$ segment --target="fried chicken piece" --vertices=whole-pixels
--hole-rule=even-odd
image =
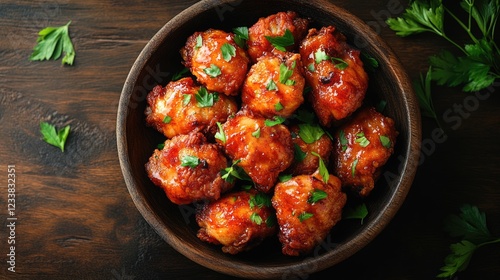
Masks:
[[[312,89],[309,99],[320,121],[321,125],[328,127],[351,114],[361,106],[368,86],[368,76],[363,67],[363,63],[360,57],[360,52],[347,44],[345,36],[336,30],[334,26],[322,27],[319,31],[315,29],[310,29],[308,35],[302,42],[300,48],[300,52],[303,64],[305,68],[305,76],[306,80]]]
[[[187,204],[201,200],[215,200],[219,198],[221,194],[231,188],[232,184],[221,178],[220,171],[224,169],[228,166],[228,160],[216,144],[207,143],[205,136],[200,133],[192,133],[185,135],[179,135],[165,141],[164,149],[160,150],[156,149],[146,165],[147,174],[154,184],[162,188],[165,192],[168,198],[175,204]]]
[[[352,120],[340,127],[335,136],[334,147],[334,151],[332,154],[332,161],[334,165],[334,172],[341,180],[344,188],[356,193],[361,197],[366,197],[373,190],[376,179],[379,177],[382,166],[385,164],[394,151],[394,147],[398,133],[392,119],[384,116],[371,106],[360,110],[354,115]]]
[[[235,254],[248,250],[258,245],[267,237],[274,235],[277,230],[275,212],[271,205],[270,198],[266,194],[252,190],[248,191],[241,191],[232,193],[228,193],[218,200],[205,205],[196,213],[196,220],[200,228],[197,235],[201,240],[214,244],[223,244],[222,251],[226,253]]]
[[[197,77],[198,82],[204,85],[210,91],[214,91],[228,95],[237,95],[245,79],[248,68],[249,59],[245,50],[236,44],[234,40],[234,34],[225,32],[220,30],[210,29],[203,32],[196,32],[188,38],[186,44],[181,50],[184,65],[189,68],[192,74]]]
[[[209,135],[213,135],[217,129],[216,122],[225,122],[229,115],[235,114],[238,109],[236,102],[230,97],[209,92],[205,89],[195,84],[192,78],[188,77],[175,81],[171,82],[164,87],[159,85],[153,88],[147,97],[148,106],[145,111],[146,117],[146,123],[165,135],[168,139],[180,134],[186,134],[194,131],[198,131]],[[201,102],[197,100],[204,97],[207,99]]]
[[[234,162],[246,172],[256,185],[257,189],[267,193],[273,188],[278,178],[279,173],[288,168],[294,159],[293,146],[290,133],[287,127],[281,124],[271,125],[265,118],[255,115],[248,111],[244,110],[237,113],[234,118],[229,118],[227,122],[223,125],[223,132],[225,137],[225,141],[221,141],[220,137],[216,137],[219,144],[223,145],[226,153]]]
[[[267,53],[269,53],[275,48],[266,37],[277,37],[284,36],[287,29],[293,34],[294,44],[286,47],[287,51],[293,51],[298,47],[298,43],[304,38],[307,32],[307,28],[309,23],[308,19],[298,17],[297,13],[290,11],[286,12],[281,12],[265,17],[260,18],[254,25],[249,28],[248,32],[249,38],[247,42],[248,48],[248,53],[254,63],[258,58]]]
[[[303,91],[305,83],[302,66],[299,54],[287,53],[279,56],[273,55],[266,55],[259,58],[257,63],[252,65],[242,88],[242,102],[246,105],[248,109],[267,118],[271,118],[277,115],[285,117],[289,117],[304,102]]]
[[[272,204],[276,211],[277,219],[279,226],[279,231],[278,235],[279,239],[282,244],[282,251],[284,255],[297,256],[311,252],[313,248],[321,243],[334,225],[341,219],[342,211],[347,199],[346,195],[341,190],[341,180],[330,174],[327,183],[324,182],[322,176],[316,171],[313,175],[299,175],[285,182],[281,182],[276,185],[274,195],[272,199]]]
[[[312,174],[319,168],[319,157],[313,154],[314,152],[321,157],[327,166],[329,161],[330,156],[333,149],[333,144],[330,138],[320,126],[308,124],[291,125],[289,129],[290,129],[294,145],[295,157],[294,161],[287,172],[295,176],[306,174]]]

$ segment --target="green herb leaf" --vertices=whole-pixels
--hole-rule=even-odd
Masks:
[[[315,63],[318,64],[323,61],[329,60],[330,58],[323,49],[319,49],[314,53]]]
[[[163,143],[161,143],[157,145],[157,149],[160,150],[162,150],[165,146],[165,144]]]
[[[302,162],[306,157],[307,155],[308,154],[303,151],[302,150],[299,145],[298,145],[294,143],[294,160],[298,162]]]
[[[212,107],[214,104],[218,99],[218,94],[214,92],[215,93],[209,93],[205,87],[200,87],[200,88],[195,95],[195,97],[197,101],[197,107],[203,108],[204,107]]]
[[[356,168],[359,161],[359,158],[356,158],[353,162],[351,168],[351,173],[352,177],[355,177],[356,173]]]
[[[299,214],[298,219],[299,217],[300,222],[304,222],[303,221],[313,217],[313,214],[311,213],[305,212],[301,212],[303,213]]]
[[[278,88],[275,82],[271,79],[268,84],[267,83],[266,89],[270,91],[274,91],[278,90]]]
[[[462,271],[466,269],[475,250],[476,250],[477,246],[467,240],[463,240],[450,246],[452,253],[445,258],[445,265],[440,270],[443,272],[436,276],[439,278],[451,278],[456,272]]]
[[[314,63],[312,63],[308,65],[307,68],[310,72],[314,72],[315,71],[315,67]]]
[[[59,130],[56,130],[55,126],[52,125],[46,122],[41,122],[40,125],[40,131],[43,136],[43,140],[47,143],[56,147],[60,148],[62,152],[64,152],[65,144],[66,141],[70,131],[70,126],[68,125],[63,128]]]
[[[187,106],[189,103],[191,99],[192,95],[188,94],[183,94],[183,99],[182,104],[183,106]]]
[[[328,195],[325,191],[317,189],[314,189],[310,194],[307,201],[309,204],[313,204],[319,201],[328,197]]]
[[[203,41],[201,34],[200,36],[199,34],[196,38],[195,50],[196,49],[200,49],[198,48],[202,47]]]
[[[213,64],[211,64],[209,68],[206,68],[202,70],[208,75],[213,78],[220,76],[222,73],[219,67]]]
[[[281,124],[286,120],[286,118],[279,116],[274,116],[272,120],[270,119],[266,119],[265,121],[265,125],[269,127],[270,127]]]
[[[286,29],[284,35],[275,37],[269,36],[265,36],[266,39],[277,49],[281,51],[286,51],[286,47],[294,45],[294,38],[292,32],[288,29]]]
[[[37,42],[29,59],[33,61],[39,60],[40,61],[53,59],[54,60],[58,59],[64,51],[64,56],[62,60],[62,64],[72,65],[74,61],[75,51],[71,39],[69,35],[69,25],[71,24],[71,20],[65,25],[57,27],[48,27],[41,30],[38,34]]]
[[[275,111],[279,112],[280,111],[284,109],[283,105],[279,102],[277,103],[276,103],[274,107],[275,107]]]
[[[339,133],[339,141],[341,145],[342,151],[343,152],[345,152],[347,150],[348,142],[347,138],[346,138],[344,130],[340,130]]]
[[[389,149],[391,146],[391,142],[389,137],[382,135],[380,135],[379,138],[381,143],[383,147]]]
[[[197,167],[200,163],[200,159],[198,157],[189,155],[186,155],[181,158],[181,166],[185,167],[189,167],[193,168]]]
[[[167,115],[168,116],[165,116],[162,122],[165,124],[167,124],[171,122],[172,118],[171,117]]]
[[[218,130],[214,136],[215,138],[219,140],[224,144],[226,144],[226,140],[227,141],[225,133],[222,126],[220,122],[217,122]]]
[[[279,181],[283,183],[284,182],[286,182],[293,178],[293,175],[291,174],[283,174],[278,177]]]
[[[254,212],[254,213],[251,214],[250,219],[252,222],[258,225],[262,225],[261,224],[263,221],[259,214],[258,214]]]
[[[367,147],[370,143],[370,142],[366,137],[363,132],[361,132],[356,134],[356,138],[355,142],[359,144],[362,147]]]
[[[323,180],[324,183],[327,184],[329,179],[329,172],[327,168],[325,163],[319,154],[315,152],[311,152],[311,154],[319,158],[319,167],[318,167],[320,175],[322,176]]]
[[[251,135],[256,138],[259,138],[261,133],[261,130],[259,126]]]
[[[249,38],[248,32],[248,28],[246,27],[238,27],[233,29],[233,33],[235,34],[234,40],[236,44],[242,48],[245,48],[246,46],[246,42]]]
[[[314,112],[303,109],[300,109],[296,111],[296,113],[292,116],[296,119],[304,123],[310,124],[314,124],[315,122],[315,116]]]
[[[354,207],[350,207],[345,209],[343,215],[343,219],[360,219],[360,223],[363,224],[364,220],[368,214],[368,211],[365,203],[360,203],[362,204],[357,205]]]
[[[268,195],[258,192],[260,193],[258,193],[250,198],[249,201],[250,208],[258,207],[259,208],[266,207],[270,207],[272,206],[271,199]]]
[[[277,223],[277,220],[275,215],[271,215],[266,219],[265,223],[266,221],[266,226],[270,228],[274,227]]]
[[[440,35],[444,34],[443,22],[444,20],[444,8],[440,0],[438,1],[413,1],[403,15],[397,18],[389,18],[386,22],[392,30],[396,31],[396,34],[400,36],[406,36],[423,32],[432,32]]]
[[[491,233],[489,231],[486,224],[486,218],[485,213],[479,211],[478,207],[465,204],[460,209],[461,213],[457,216],[458,215],[452,215],[448,217],[445,221],[445,230],[450,233],[451,236],[456,237],[461,237],[472,242],[476,243],[480,243],[488,241],[492,239]]]
[[[292,65],[292,68],[289,68],[283,63],[280,64],[279,77],[279,82],[286,85],[294,85],[295,81],[291,80],[290,79],[290,78],[293,74],[293,70],[295,66],[295,60]]]
[[[325,132],[319,125],[307,124],[299,124],[299,135],[302,140],[307,144],[311,144],[321,139],[321,138],[325,133]]]
[[[432,100],[431,91],[432,69],[430,66],[424,79],[421,73],[420,77],[420,81],[414,81],[413,86],[418,99],[421,110],[422,115],[433,118],[437,121],[437,115],[436,115]]]
[[[178,72],[177,72],[173,75],[171,79],[172,81],[176,81],[182,78],[188,73],[189,73],[189,69],[185,67],[186,68],[184,68]]]
[[[379,67],[379,63],[375,58],[364,52],[361,52],[361,58],[363,62],[364,68],[371,72],[375,72],[375,70]]]
[[[227,181],[228,182],[232,183],[237,179],[243,180],[246,181],[252,181],[251,179],[240,166],[236,165],[242,160],[237,160],[233,162],[231,166],[226,168],[221,171],[221,178]]]
[[[340,58],[333,57],[331,58],[332,62],[336,65],[334,66],[340,70],[343,70],[348,67],[348,63],[344,60]]]
[[[231,58],[236,56],[236,48],[230,44],[228,43],[224,43],[221,48],[222,56],[223,54],[223,59],[227,62],[228,62],[232,59]]]

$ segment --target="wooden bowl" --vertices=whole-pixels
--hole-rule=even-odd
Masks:
[[[421,133],[420,115],[417,102],[407,75],[393,52],[370,27],[353,15],[325,0],[231,0],[227,1],[205,0],[190,7],[165,24],[146,46],[133,65],[124,85],[120,100],[117,118],[117,141],[119,157],[124,179],[135,205],[146,220],[168,244],[190,259],[199,264],[219,272],[241,277],[256,278],[286,278],[306,275],[334,265],[354,254],[377,236],[391,220],[402,204],[412,183],[418,162]],[[210,28],[216,28],[230,31],[233,27],[250,26],[259,18],[281,11],[296,11],[300,16],[312,18],[314,26],[334,25],[346,35],[350,44],[377,59],[380,65],[374,72],[369,72],[370,82],[367,98],[386,100],[387,104],[384,113],[394,119],[399,134],[394,154],[386,165],[374,191],[366,201],[369,214],[361,226],[360,221],[346,220],[336,225],[321,245],[316,248],[312,254],[302,257],[289,257],[282,255],[279,240],[272,238],[253,250],[237,255],[224,254],[219,247],[200,241],[196,236],[198,227],[194,219],[194,206],[178,206],[171,203],[161,189],[153,185],[146,174],[144,165],[156,147],[164,138],[159,133],[145,125],[146,94],[156,85],[169,83],[172,74],[183,68],[179,51],[190,34]]]

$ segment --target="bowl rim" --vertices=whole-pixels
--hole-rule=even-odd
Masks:
[[[206,9],[213,9],[222,4],[220,0],[202,0],[185,9],[163,25],[161,29],[155,34],[142,50],[133,65],[125,81],[118,105],[116,130],[117,148],[121,170],[128,190],[136,207],[142,216],[159,235],[173,248],[194,262],[218,272],[240,277],[265,278],[273,278],[281,276],[292,271],[307,272],[311,273],[325,269],[344,260],[357,252],[375,238],[387,225],[402,205],[408,193],[415,175],[419,159],[421,135],[420,114],[417,100],[408,77],[405,71],[396,71],[395,68],[404,69],[392,49],[363,21],[346,10],[326,0],[295,0],[294,2],[336,11],[339,18],[362,29],[366,40],[375,46],[376,51],[384,50],[384,54],[391,62],[388,71],[394,74],[397,80],[398,89],[402,94],[406,106],[405,110],[409,126],[408,141],[405,152],[409,156],[402,162],[401,175],[395,184],[399,186],[389,199],[390,203],[386,203],[380,212],[373,218],[371,227],[366,226],[361,229],[358,234],[346,242],[335,247],[335,254],[328,252],[322,255],[298,260],[293,264],[281,266],[254,266],[240,261],[215,263],[206,259],[192,246],[180,246],[181,240],[176,236],[162,223],[160,218],[149,205],[145,198],[140,195],[137,189],[135,179],[131,171],[131,163],[128,157],[129,152],[126,135],[127,135],[126,120],[130,111],[129,102],[135,85],[141,70],[145,66],[165,37],[174,30],[176,26],[186,20],[191,20]],[[224,3],[240,2],[243,0],[225,0]],[[247,275],[242,275],[243,270]]]

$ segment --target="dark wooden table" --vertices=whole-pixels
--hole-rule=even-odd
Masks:
[[[117,107],[123,83],[132,64],[149,39],[170,19],[196,1],[165,0],[153,1],[90,0],[86,1],[58,0],[26,1],[2,0],[0,4],[0,204],[0,218],[2,225],[0,232],[0,279],[228,279],[232,278],[197,265],[173,249],[158,236],[139,214],[130,197],[121,174],[117,153],[115,131]],[[500,130],[500,87],[498,83],[491,90],[476,94],[435,86],[433,95],[436,109],[446,138],[432,138],[438,126],[430,119],[423,119],[423,137],[422,158],[413,186],[402,208],[387,228],[369,245],[347,260],[334,267],[316,274],[303,274],[301,278],[318,279],[330,278],[343,279],[432,279],[437,275],[452,242],[456,242],[443,229],[443,217],[456,212],[464,202],[476,205],[486,213],[489,226],[493,234],[500,237]],[[385,25],[384,20],[401,12],[407,1],[400,2],[396,0],[356,1],[334,0],[335,4],[347,9],[371,25],[395,51],[413,79],[428,68],[427,57],[452,46],[447,42],[429,34],[400,39]],[[61,61],[30,62],[28,58],[36,41],[38,31],[47,26],[63,25],[70,20],[70,33],[77,53],[74,66],[61,67]],[[474,255],[467,270],[454,279],[500,279],[500,244],[480,248]],[[15,171],[15,273],[8,271],[11,229],[7,203],[8,168],[13,164]],[[42,141],[39,126],[40,121],[47,121],[60,127],[70,124],[71,132],[64,153]]]

